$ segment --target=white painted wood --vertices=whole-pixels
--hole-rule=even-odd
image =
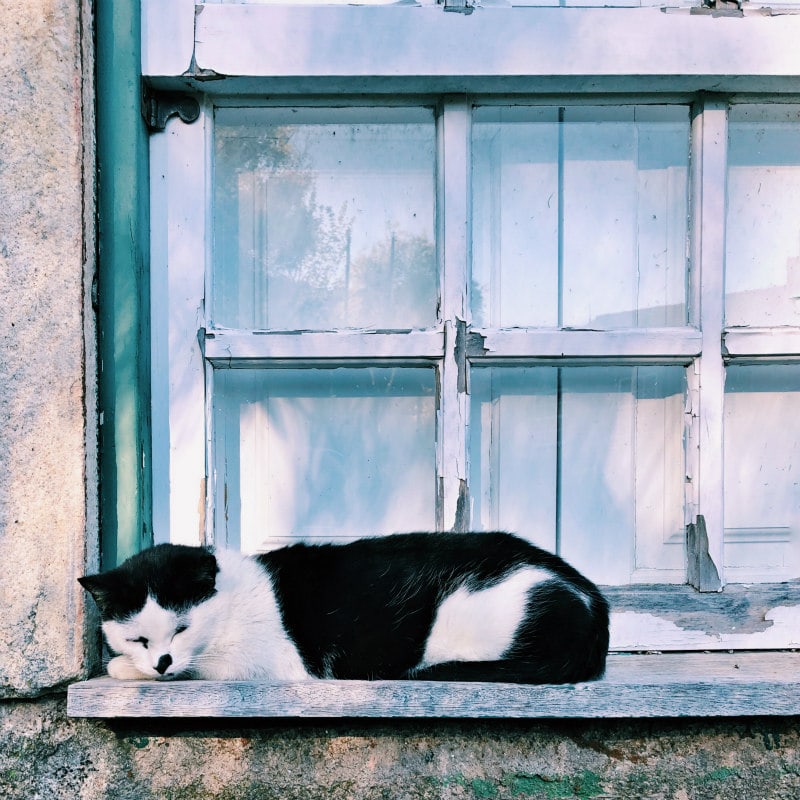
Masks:
[[[790,327],[779,327],[775,328],[746,328],[726,329],[723,339],[725,355],[730,359],[756,357],[773,360],[783,357],[790,357],[794,359],[800,357],[800,328]]]
[[[470,341],[469,356],[476,361],[481,358],[490,361],[495,358],[582,359],[624,359],[643,362],[653,360],[662,363],[689,363],[701,353],[702,335],[696,328],[687,328],[594,330],[498,329],[479,328]]]
[[[172,124],[168,124],[167,132],[151,137],[149,150],[150,162],[150,314],[151,340],[150,344],[151,394],[152,523],[155,542],[168,541],[170,526],[170,496],[168,484],[161,476],[169,476],[170,464],[170,383],[169,316],[164,303],[170,291],[167,265],[169,242],[169,221],[170,215],[168,185],[169,145],[172,134]]]
[[[143,75],[178,75],[191,70],[194,46],[195,0],[141,0],[141,55]]]
[[[624,718],[760,716],[800,714],[800,653],[688,654],[609,657],[607,675],[599,681],[577,684],[534,686],[506,684],[393,681],[313,681],[289,683],[186,681],[170,682],[121,681],[99,678],[69,686],[67,712],[70,717],[120,718],[245,718],[252,717],[361,718]]]
[[[205,380],[204,366],[197,331],[205,325],[204,308],[206,244],[205,228],[206,212],[206,117],[204,113],[200,120],[188,126],[176,118],[168,123],[166,131],[151,136],[153,213],[151,220],[151,296],[153,424],[153,476],[154,535],[156,542],[167,541],[199,545],[205,538],[206,475]]]
[[[702,355],[696,363],[696,377],[693,414],[697,416],[696,438],[692,442],[699,450],[699,461],[694,456],[687,457],[698,470],[693,476],[697,513],[704,516],[709,540],[709,554],[723,582],[724,523],[723,516],[723,431],[725,371],[721,349],[724,312],[724,281],[726,184],[727,166],[727,108],[724,102],[706,100],[701,113],[694,118],[692,134],[696,156],[694,170],[693,263],[699,275],[699,309],[702,331]]]
[[[465,504],[468,474],[467,432],[468,422],[468,382],[465,332],[469,320],[467,298],[469,223],[469,161],[470,107],[461,100],[444,102],[439,121],[439,234],[442,244],[441,316],[444,321],[445,349],[440,371],[437,428],[437,474],[439,478],[439,527],[446,530],[468,527]]]
[[[267,361],[320,362],[344,359],[377,361],[386,360],[402,364],[441,359],[444,352],[444,334],[442,330],[416,331],[397,333],[377,331],[305,332],[289,333],[253,332],[213,329],[205,333],[205,357],[216,367],[248,366]]]
[[[740,634],[692,630],[650,613],[630,612],[613,613],[611,620],[611,648],[616,651],[735,650],[797,648],[800,644],[800,613],[796,607],[778,607],[768,612],[764,620],[772,626],[763,631]]]
[[[683,13],[665,14],[658,8],[622,9],[562,8],[479,8],[471,15],[446,13],[439,7],[322,7],[206,4],[198,6],[196,55],[197,67],[225,75],[304,76],[430,76],[677,75],[795,75],[800,73],[800,51],[794,46],[800,35],[800,19],[794,16],[725,18]],[[608,41],[625,41],[625,48],[608,48]],[[436,59],[420,58],[422,53],[436,53]],[[346,31],[349,46],[340,46]],[[562,57],[566,45],[571,58]]]

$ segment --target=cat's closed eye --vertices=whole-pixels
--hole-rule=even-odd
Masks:
[[[175,635],[176,636],[184,632],[188,629],[188,625],[180,625],[176,628],[174,636]]]
[[[148,647],[149,641],[145,636],[141,636],[135,639],[130,639],[127,641],[134,643],[140,643],[146,650]]]

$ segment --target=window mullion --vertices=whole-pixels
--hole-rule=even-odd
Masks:
[[[470,115],[468,103],[462,98],[443,102],[439,124],[439,232],[442,245],[441,317],[445,330],[444,353],[439,384],[440,391],[437,429],[438,525],[441,529],[463,529],[469,526],[467,483],[467,434],[468,412],[466,344],[466,332],[468,307],[466,298],[469,218],[469,145]]]
[[[702,355],[689,367],[690,425],[687,464],[694,495],[687,504],[690,518],[701,514],[705,519],[710,557],[724,583],[723,566],[724,526],[723,509],[723,425],[725,372],[721,346],[724,312],[724,278],[726,178],[727,170],[727,104],[721,100],[705,99],[692,123],[693,159],[693,285],[691,295],[695,299],[693,312],[702,332]]]

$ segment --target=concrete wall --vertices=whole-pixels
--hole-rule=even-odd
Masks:
[[[96,421],[86,383],[93,383],[94,337],[86,311],[86,285],[93,257],[92,208],[85,175],[92,176],[91,57],[85,12],[79,0],[3,0],[0,9],[0,349],[0,595],[3,608],[0,641],[0,695],[32,695],[79,676],[86,663],[82,595],[75,580],[87,558],[87,544],[96,541],[95,479],[86,480]]]
[[[94,330],[89,288],[93,271],[93,161],[91,14],[81,0],[4,0],[0,7],[0,404],[0,754],[0,798],[148,800],[178,798],[482,798],[800,798],[800,735],[796,720],[544,723],[484,722],[277,722],[204,726],[175,722],[116,724],[65,718],[65,683],[90,673],[97,643],[93,621],[87,620],[75,577],[96,564],[95,371]]]

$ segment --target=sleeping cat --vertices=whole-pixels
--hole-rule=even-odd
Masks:
[[[98,603],[107,644],[117,654],[108,664],[108,675],[122,679],[300,680],[318,678],[452,680],[561,683],[592,680],[603,675],[608,643],[608,605],[596,586],[560,558],[507,533],[415,533],[363,539],[344,545],[294,545],[252,557],[229,551],[162,544],[134,556],[112,571],[78,579]]]

